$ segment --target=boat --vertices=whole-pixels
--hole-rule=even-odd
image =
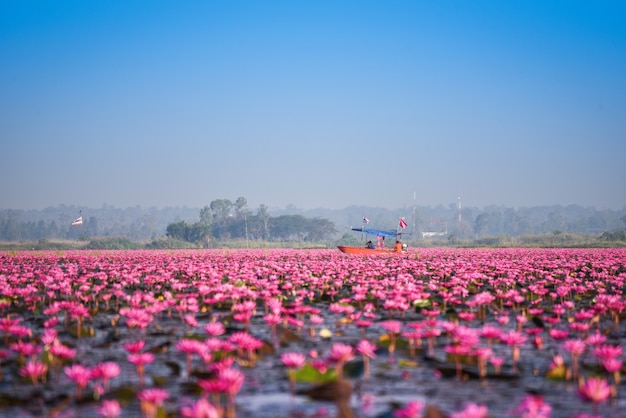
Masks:
[[[402,254],[407,252],[407,245],[401,243],[401,238],[402,232],[398,231],[391,231],[372,229],[362,227],[360,228],[351,228],[352,231],[360,232],[364,235],[373,235],[377,237],[377,242],[375,245],[369,240],[365,246],[347,246],[341,245],[336,247],[342,252],[349,254],[369,255],[380,254]],[[385,247],[385,238],[390,238],[388,237],[394,238],[395,242],[393,246],[389,247]]]

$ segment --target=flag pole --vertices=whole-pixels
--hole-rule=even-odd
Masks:
[[[366,222],[365,221],[366,217],[367,216],[363,215],[362,220],[362,237],[361,241],[364,242],[365,238],[365,235],[364,230]]]
[[[82,238],[84,241],[86,237],[85,237],[84,220],[82,220],[82,210],[79,211],[79,216],[81,219],[81,226],[82,234]]]

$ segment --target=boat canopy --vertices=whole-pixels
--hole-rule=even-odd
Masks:
[[[361,228],[352,228],[353,231],[362,232],[371,235],[381,236],[388,237],[394,237],[394,238],[402,234],[395,231],[387,231],[371,229]]]

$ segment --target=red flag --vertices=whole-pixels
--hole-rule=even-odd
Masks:
[[[399,226],[401,229],[405,229],[407,226],[407,224],[404,218],[400,218],[399,225]]]

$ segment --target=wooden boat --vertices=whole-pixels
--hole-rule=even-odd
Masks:
[[[341,252],[349,254],[369,255],[382,254],[401,254],[406,253],[407,249],[406,244],[402,244],[400,240],[402,234],[399,230],[393,231],[370,229],[363,228],[351,228],[353,231],[360,232],[364,235],[375,235],[377,238],[377,242],[375,246],[370,240],[365,246],[339,246],[337,247]],[[385,247],[385,237],[395,238],[395,244],[390,247]]]
[[[394,247],[390,249],[379,249],[375,248],[373,249],[364,247],[346,246],[340,246],[336,247],[343,253],[352,254],[368,255],[379,254],[399,254],[404,253],[401,246],[399,251]]]

